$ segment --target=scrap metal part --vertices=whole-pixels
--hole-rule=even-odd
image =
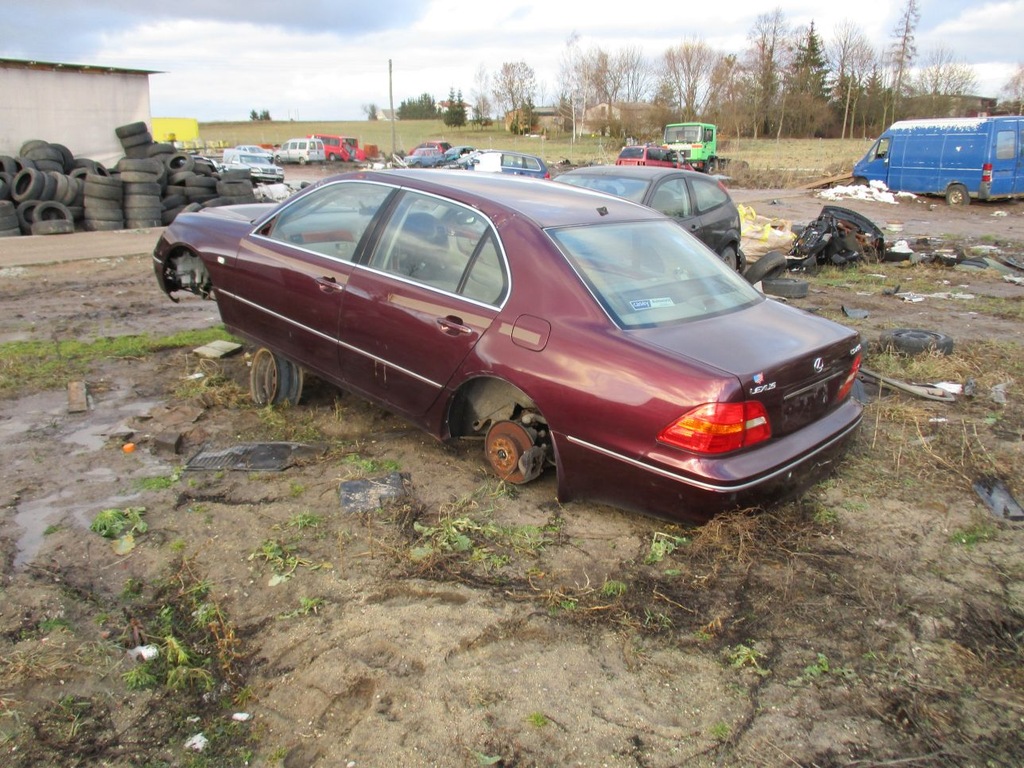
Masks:
[[[795,241],[787,257],[788,270],[813,270],[820,266],[831,265],[840,266],[865,260],[879,261],[885,251],[884,236],[880,228],[863,215],[852,210],[838,206],[829,205],[823,207],[818,217],[804,228]]]

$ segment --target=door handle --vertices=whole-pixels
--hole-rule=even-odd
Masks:
[[[454,316],[438,317],[437,322],[442,331],[448,335],[455,336],[471,334],[473,332],[471,328],[465,325],[460,318]]]
[[[339,291],[340,287],[334,277],[330,276],[323,276],[315,280],[321,292],[329,294]]]

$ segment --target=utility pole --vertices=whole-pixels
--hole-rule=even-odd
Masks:
[[[391,124],[392,152],[392,161],[396,155],[396,139],[395,116],[393,101],[392,61],[390,58],[388,64],[389,90],[389,104]]]

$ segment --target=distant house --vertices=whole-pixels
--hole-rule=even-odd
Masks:
[[[644,132],[644,128],[658,111],[652,104],[641,102],[618,102],[613,104],[607,103],[600,103],[589,108],[585,111],[583,119],[584,131],[590,133],[607,133],[612,126],[616,126],[627,134],[635,134]]]
[[[398,118],[395,110],[390,109],[378,108],[376,112],[376,120],[386,121],[397,120]]]
[[[534,107],[532,111],[532,123],[528,133],[547,133],[558,132],[563,129],[563,120],[556,107],[552,106]],[[505,130],[511,131],[514,125],[519,125],[522,121],[522,110],[513,110],[505,113],[504,120]]]
[[[17,155],[23,142],[36,139],[63,144],[77,157],[91,158],[105,164],[116,162],[124,153],[115,132],[116,127],[140,121],[150,123],[149,75],[158,73],[151,71],[98,66],[11,59],[0,59],[0,126],[0,154]]]

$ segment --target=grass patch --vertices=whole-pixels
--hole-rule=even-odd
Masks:
[[[156,337],[146,334],[104,338],[88,341],[75,339],[36,341],[17,341],[0,344],[0,397],[10,397],[25,391],[42,391],[65,386],[67,382],[84,377],[93,365],[105,359],[124,359],[144,357],[160,351],[185,347],[201,346],[214,340],[225,338],[226,334],[220,327],[202,330],[181,332],[165,336]]]

